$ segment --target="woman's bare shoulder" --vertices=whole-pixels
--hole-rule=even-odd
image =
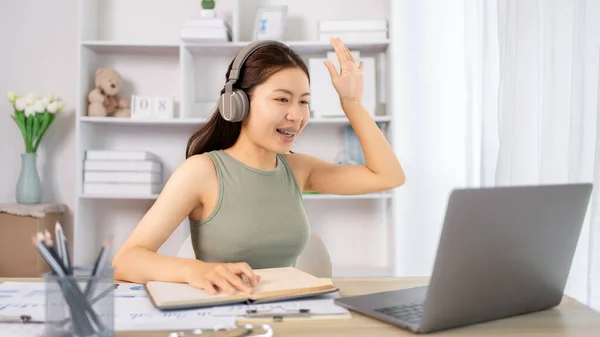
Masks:
[[[204,154],[195,155],[188,158],[178,167],[176,169],[169,180],[172,180],[175,184],[180,186],[187,190],[191,189],[196,192],[202,194],[206,186],[216,179],[216,171],[212,160],[207,153],[202,153]]]
[[[304,191],[304,187],[308,177],[309,171],[310,166],[308,165],[311,157],[307,155],[300,153],[292,153],[288,154],[283,154],[289,164],[292,170],[301,189]]]
[[[290,165],[294,170],[303,170],[309,167],[310,167],[310,161],[311,161],[313,157],[309,155],[303,153],[299,153],[293,152],[295,153],[290,153],[284,154],[284,156]]]
[[[208,153],[201,153],[203,154],[194,155],[188,158],[181,164],[180,168],[191,172],[200,173],[208,173],[215,172],[214,164]]]
[[[213,161],[207,152],[202,154],[194,155],[186,159],[182,164],[180,168],[186,171],[186,173],[194,177],[197,176],[206,178],[207,174],[209,176],[215,175],[216,177],[216,172]]]

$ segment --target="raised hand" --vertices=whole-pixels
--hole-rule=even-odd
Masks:
[[[362,60],[358,66],[354,58],[348,49],[339,38],[331,38],[330,41],[336,53],[340,67],[340,72],[339,75],[334,65],[329,61],[325,59],[324,63],[330,74],[333,85],[337,92],[342,103],[349,102],[361,102],[363,91],[363,64]]]

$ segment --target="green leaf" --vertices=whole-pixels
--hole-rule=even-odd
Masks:
[[[39,117],[41,115],[36,113],[33,117],[32,139],[32,144],[35,144],[38,134],[38,130],[40,126],[40,122]]]
[[[21,131],[23,135],[24,137],[25,135],[25,126],[23,122],[17,117],[19,116],[14,115],[10,117],[15,121],[15,122],[17,126],[18,126]]]
[[[35,117],[33,116],[31,116],[27,118],[28,120],[28,137],[29,152],[33,152],[34,135],[34,131]]]
[[[39,126],[37,130],[35,135],[36,135],[35,139],[33,143],[33,151],[36,152],[46,127],[47,121],[47,112],[42,113],[44,114],[40,114],[36,115],[36,119],[39,124]]]
[[[35,120],[34,116],[30,116],[29,118],[28,116],[29,123],[28,127],[29,137],[29,151],[32,152],[33,148],[34,136],[34,132],[33,134],[34,128]]]
[[[37,149],[42,139],[46,132],[49,128],[53,121],[55,117],[55,114],[50,114],[52,113],[45,112],[44,114],[44,118],[42,128],[42,130],[33,149],[34,152],[37,152]]]
[[[19,128],[23,136],[24,143],[26,144],[26,137],[25,126],[18,120],[16,116],[11,116],[11,117],[15,122]]]
[[[23,123],[25,127],[25,140],[26,152],[28,148],[27,145],[29,141],[28,121],[27,119],[28,118],[24,118],[24,122]]]
[[[22,125],[25,125],[25,116],[23,111],[19,111],[21,112],[17,112],[16,115],[17,119],[19,120]]]
[[[25,148],[27,148],[27,135],[26,124],[24,118],[24,112],[22,111],[17,111],[15,106],[13,105],[14,114],[15,115],[11,116],[20,130],[23,136],[23,137]]]

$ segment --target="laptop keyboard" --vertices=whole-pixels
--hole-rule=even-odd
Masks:
[[[419,322],[421,318],[423,311],[424,303],[413,303],[409,304],[405,304],[386,307],[374,309],[374,311],[384,314],[409,323],[415,324]]]

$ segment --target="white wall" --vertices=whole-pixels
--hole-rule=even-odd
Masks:
[[[38,165],[43,186],[42,202],[58,202],[68,204],[70,211],[65,217],[65,223],[71,223],[72,217],[71,210],[75,202],[74,179],[75,158],[74,149],[74,106],[76,91],[76,0],[33,1],[3,0],[0,4],[0,135],[0,203],[15,202],[15,189],[20,167],[20,154],[24,152],[23,138],[18,128],[10,116],[12,109],[5,95],[10,90],[20,93],[35,91],[42,93],[52,92],[65,100],[65,107],[46,134],[38,150],[39,158]]]
[[[475,57],[472,50],[465,50],[465,40],[474,49],[479,41],[464,38],[474,38],[479,32],[471,21],[470,31],[462,31],[465,20],[474,19],[464,14],[476,12],[475,7],[465,12],[461,5],[475,6],[488,0],[449,2],[442,0],[412,1],[408,0],[392,1],[390,16],[392,57],[400,61],[394,64],[392,76],[395,92],[402,93],[395,108],[403,125],[393,138],[400,148],[399,153],[407,174],[407,184],[398,190],[399,230],[396,240],[398,257],[397,266],[401,276],[430,276],[433,265],[448,194],[451,188],[469,185],[476,181],[477,176],[482,177],[482,185],[492,185],[496,172],[494,159],[498,152],[498,124],[487,115],[483,116],[482,144],[473,144],[466,138],[470,121],[466,107],[465,61]],[[589,221],[585,221],[566,287],[565,293],[582,302],[587,302],[588,282],[589,244],[590,232]],[[598,49],[598,34],[586,40],[585,63],[584,69],[593,71],[586,72],[585,80],[584,107],[593,109],[597,104],[597,63]],[[474,167],[468,149],[475,149],[480,146],[484,164],[480,167]],[[594,137],[596,124],[595,120],[587,123],[585,138]],[[591,177],[593,165],[582,165],[580,177]],[[586,19],[586,30],[597,33],[597,21]],[[597,10],[597,3],[586,7],[586,14]],[[589,155],[593,156],[593,151],[581,151]],[[491,76],[491,70],[487,69],[485,76]],[[494,106],[492,118],[497,118]],[[469,63],[470,67],[477,67],[476,63]],[[487,86],[482,93],[489,94]],[[482,82],[470,83],[474,87]],[[495,89],[493,100],[498,96]],[[480,101],[485,97],[474,97]],[[518,179],[526,178],[525,174]]]
[[[9,117],[10,105],[4,98],[5,91],[25,92],[33,89],[43,93],[51,90],[66,101],[66,113],[60,116],[47,134],[40,151],[40,169],[44,186],[43,202],[62,202],[67,204],[71,212],[76,207],[75,156],[75,128],[74,107],[77,101],[77,10],[78,0],[54,0],[50,2],[39,0],[2,0],[0,7],[0,33],[2,46],[11,46],[11,52],[0,53],[0,108],[7,112],[0,115],[0,134],[6,134],[17,146],[0,142],[2,165],[0,169],[0,202],[14,202],[14,191],[19,171],[19,155],[23,150],[21,134]],[[323,235],[332,251],[333,258],[352,269],[353,263],[372,264],[376,270],[379,264],[385,263],[385,231],[372,225],[380,219],[369,215],[378,212],[378,201],[307,201],[307,210],[315,231]],[[162,0],[100,0],[98,36],[87,36],[91,39],[102,39],[135,42],[159,42],[178,43],[178,29],[184,20],[198,17],[201,0],[179,0],[171,5]],[[281,0],[256,0],[244,3],[244,11],[249,11],[258,5],[289,4],[289,13],[292,23],[288,27],[287,39],[304,40],[317,38],[317,23],[315,18],[324,17],[333,19],[350,18],[386,18],[388,11],[388,0],[373,0],[365,10],[362,1],[337,0],[324,3],[317,1],[309,2],[310,9],[300,8],[300,2]],[[85,200],[84,215],[86,222],[85,230],[102,237],[112,234],[117,246],[125,239],[152,201],[143,200]],[[161,74],[168,73],[175,82],[170,86],[154,81],[153,73],[143,70],[148,64],[135,64],[141,56],[119,55],[99,55],[104,64],[116,65],[126,76],[135,78],[139,89],[145,93],[164,93],[165,88],[175,91],[180,84],[178,78],[177,57],[149,57],[142,60],[168,66],[166,70],[150,66]],[[219,0],[216,8],[219,16],[231,19],[234,0]],[[175,254],[180,236],[175,236],[163,246],[162,253]],[[357,253],[353,243],[367,237],[374,248],[368,247]],[[306,140],[298,145],[303,148],[311,144],[311,131],[307,129]],[[322,216],[329,205],[337,210],[335,215]],[[337,240],[339,231],[349,233],[348,240]],[[73,222],[72,214],[68,214],[65,222]],[[136,10],[143,7],[146,13],[142,15]],[[242,38],[249,38],[248,31],[244,31]],[[108,137],[98,139],[99,145]],[[308,14],[320,10],[317,16]],[[346,208],[353,209],[340,214]],[[223,68],[218,81],[224,73]],[[130,140],[126,137],[118,140]]]
[[[398,195],[396,208],[398,212],[396,244],[397,256],[397,270],[401,276],[429,276],[432,270],[446,206],[448,194],[452,188],[466,186],[470,180],[468,173],[473,171],[467,151],[466,129],[468,118],[465,108],[465,77],[464,58],[463,9],[458,3],[442,1],[419,1],[403,0],[391,2],[390,18],[391,58],[398,61],[392,64],[392,88],[397,98],[392,109],[397,112],[396,119],[400,124],[393,138],[400,160],[404,166],[407,178],[406,184],[395,191]]]
[[[465,117],[459,110],[464,83],[453,81],[460,78],[462,62],[459,58],[460,50],[450,48],[452,43],[462,43],[461,37],[447,29],[461,23],[458,5],[438,10],[438,16],[419,21],[425,9],[418,2],[392,1],[399,12],[406,14],[399,17],[392,17],[393,51],[392,59],[403,59],[405,67],[398,64],[394,68],[395,90],[404,94],[395,108],[404,112],[398,116],[403,124],[393,142],[401,148],[398,152],[407,172],[407,185],[398,190],[400,202],[396,205],[401,212],[401,218],[409,220],[400,224],[401,231],[397,238],[399,259],[398,267],[401,275],[428,275],[433,261],[445,203],[446,193],[451,187],[466,184],[466,153],[456,151],[463,142],[461,132],[465,124]],[[40,147],[39,167],[44,189],[43,202],[61,202],[73,209],[75,204],[74,105],[76,98],[76,19],[77,0],[34,1],[4,0],[0,2],[0,96],[0,179],[0,203],[14,202],[21,153],[24,149],[22,137],[18,129],[9,116],[10,106],[4,95],[9,89],[21,93],[33,90],[44,93],[52,92],[62,97],[66,103],[65,110],[52,125]],[[114,0],[108,0],[102,8],[130,7],[142,2],[138,1],[118,2]],[[192,14],[198,7],[199,0],[188,0],[178,4],[177,8],[188,8]],[[295,26],[292,35],[312,35],[311,27]],[[446,47],[433,44],[432,35],[445,36]],[[404,28],[421,26],[429,35],[421,36]],[[128,38],[120,35],[117,28],[107,31],[108,38]],[[221,9],[227,12],[232,7],[231,0],[220,0]],[[148,10],[161,1],[144,1],[144,7]],[[142,27],[151,23],[150,17],[140,17]],[[435,101],[445,103],[444,111],[436,110]],[[388,8],[372,9],[371,14],[375,16]],[[437,176],[440,180],[420,180],[426,176]],[[64,221],[70,224],[73,215],[69,211]],[[332,3],[330,10],[334,14],[339,3]],[[135,37],[140,38],[139,31],[129,29]],[[434,125],[446,125],[441,133]],[[440,78],[441,82],[431,82],[431,76]],[[357,5],[356,15],[361,14],[362,7]],[[178,23],[172,23],[172,32]],[[445,73],[444,67],[454,73]],[[440,155],[434,156],[431,149]],[[411,130],[419,130],[418,135]]]

